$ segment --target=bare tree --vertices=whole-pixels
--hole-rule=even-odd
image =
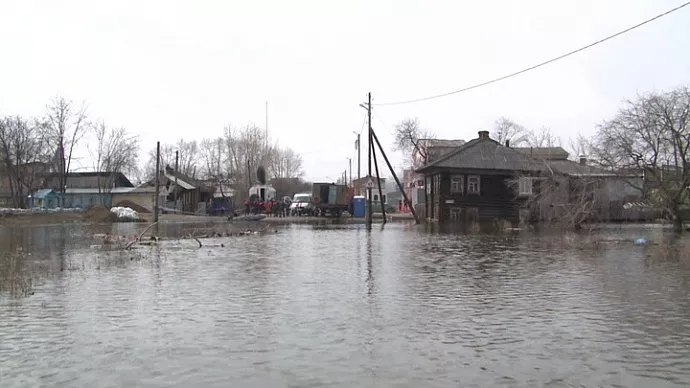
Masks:
[[[302,164],[302,157],[290,148],[282,148],[277,145],[272,148],[270,155],[270,172],[274,178],[300,178],[304,175]]]
[[[526,136],[526,140],[528,144],[532,147],[557,147],[561,146],[561,141],[559,137],[553,134],[549,128],[545,127],[541,127],[539,130],[533,131],[529,131]]]
[[[556,173],[548,167],[547,162],[544,162],[544,169],[540,174],[534,175],[517,174],[514,178],[508,181],[507,185],[515,190],[516,195],[521,199],[522,209],[529,210],[530,219],[548,223],[553,227],[565,230],[580,230],[585,223],[595,221],[598,216],[597,211],[601,206],[603,198],[599,196],[600,178],[592,176],[573,177],[563,174]]]
[[[44,137],[55,159],[55,164],[54,168],[58,176],[59,185],[58,190],[63,193],[67,184],[67,177],[71,170],[71,166],[73,161],[75,148],[87,132],[89,125],[87,118],[85,105],[83,104],[79,107],[75,107],[72,101],[69,101],[57,95],[47,107],[47,115],[43,126],[44,132]]]
[[[595,147],[597,158],[602,165],[618,171],[634,171],[643,172],[645,176],[645,188],[639,189],[648,189],[648,199],[665,210],[673,220],[675,229],[680,233],[683,229],[682,208],[689,205],[690,166],[690,88],[681,87],[669,92],[661,93],[650,93],[639,95],[635,101],[626,101],[624,106],[613,119],[603,122],[598,128]]]
[[[17,116],[13,117],[0,118],[0,167],[9,187],[14,207],[25,207],[27,197],[39,186],[40,178],[45,171],[45,167],[46,155],[44,151],[42,134],[37,123]]]
[[[528,143],[529,132],[524,127],[505,117],[501,117],[494,122],[494,138],[501,144],[505,144],[507,140],[513,146],[517,146]]]
[[[226,198],[225,188],[231,184],[232,173],[231,164],[227,161],[228,155],[224,140],[222,137],[211,139],[205,139],[201,141],[199,150],[203,164],[203,174],[205,178],[215,183],[219,187],[222,198]]]
[[[89,149],[92,158],[94,169],[99,173],[107,172],[111,175],[103,180],[99,174],[97,182],[99,193],[104,192],[110,192],[113,186],[117,173],[131,173],[137,169],[139,150],[139,140],[138,136],[129,134],[124,128],[109,128],[103,121],[99,121],[93,127],[93,132],[96,140],[95,147]]]
[[[160,167],[162,171],[168,166],[175,169],[175,153],[178,152],[178,171],[183,174],[195,178],[197,174],[197,165],[199,161],[199,148],[197,142],[193,140],[188,142],[181,139],[174,144],[161,143],[160,148]],[[150,180],[155,177],[156,155],[156,148],[154,147],[148,151],[148,161],[144,169],[146,179]]]
[[[197,171],[197,164],[199,157],[199,148],[196,140],[186,141],[180,139],[176,145],[179,157],[178,164],[179,165],[178,170],[183,173],[196,179]],[[170,165],[174,167],[174,164]]]
[[[591,155],[593,147],[591,141],[581,134],[579,132],[575,138],[570,138],[569,142],[570,154],[571,158],[577,160],[582,156],[587,157]]]
[[[270,159],[269,152],[265,145],[267,141],[264,130],[253,124],[249,124],[241,129],[234,128],[230,125],[226,126],[224,139],[227,147],[235,176],[235,183],[237,187],[244,191],[248,190],[255,182],[257,167]]]
[[[422,160],[426,160],[427,157],[426,150],[422,143],[422,140],[435,138],[434,134],[429,130],[421,128],[418,118],[408,118],[403,120],[395,126],[394,135],[394,150],[403,152],[407,160],[413,164],[415,163],[412,159],[415,152],[420,155]]]

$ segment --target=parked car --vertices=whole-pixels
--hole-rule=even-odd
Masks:
[[[313,215],[313,210],[312,197],[311,193],[298,193],[292,198],[292,202],[290,206],[290,215],[294,216]]]

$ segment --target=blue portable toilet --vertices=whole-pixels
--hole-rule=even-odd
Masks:
[[[356,217],[365,217],[366,211],[366,201],[364,196],[354,196],[352,200],[353,202],[353,216]]]

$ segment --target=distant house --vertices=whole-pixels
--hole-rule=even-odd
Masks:
[[[72,188],[80,188],[101,189],[102,192],[107,192],[114,188],[127,187],[134,187],[131,181],[121,172],[107,172],[71,172],[67,174],[65,189]],[[58,192],[62,191],[60,187],[60,175],[56,173],[48,173],[43,176],[42,186],[45,188],[51,188]]]
[[[588,184],[592,178],[596,178],[596,186],[589,195],[601,199],[598,204],[609,204],[614,200],[623,200],[641,196],[640,192],[634,193],[622,189],[626,180],[640,177],[624,177],[586,164],[584,160],[577,162],[567,160],[568,153],[561,148],[510,148],[491,139],[488,131],[478,131],[479,137],[432,161],[415,172],[423,175],[426,195],[425,211],[428,218],[442,222],[459,220],[480,221],[506,220],[511,221],[543,219],[558,216],[558,208],[567,207],[573,200],[574,187],[583,182],[586,176]],[[538,203],[544,207],[534,207],[534,199],[544,194],[549,186],[553,187],[553,197]],[[591,197],[585,201],[594,201]]]
[[[32,194],[29,199],[29,206],[33,208],[54,209],[58,207],[59,201],[59,196],[54,190],[50,189],[42,189]]]
[[[206,214],[211,207],[218,188],[205,182],[176,171],[169,166],[166,166],[165,170],[161,172],[160,179],[159,206],[165,210],[172,211],[180,211],[188,213],[201,214]],[[155,178],[154,178],[144,185],[151,187],[155,186]]]
[[[121,172],[72,172],[67,174],[65,187],[60,189],[60,175],[55,173],[44,174],[41,185],[45,189],[53,189],[60,197],[60,206],[67,208],[87,208],[94,205],[102,205],[108,207],[113,206],[113,196],[118,193],[128,192],[134,190],[134,186],[128,178]]]
[[[424,198],[418,194],[419,190],[424,190],[424,182],[423,175],[416,173],[416,169],[428,164],[453,151],[467,142],[465,140],[457,139],[452,140],[446,139],[419,139],[411,157],[412,161],[412,169],[405,170],[403,174],[403,185],[407,196],[414,206],[422,202]]]
[[[359,179],[353,180],[354,195],[367,197],[367,189],[369,182],[371,182],[372,188],[372,201],[380,201],[379,188],[380,185],[383,195],[383,203],[387,203],[386,188],[386,178],[380,178],[379,180],[375,177],[366,176]]]

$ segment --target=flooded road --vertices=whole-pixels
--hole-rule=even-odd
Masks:
[[[639,227],[601,231],[598,237],[624,239],[620,243],[594,244],[586,237],[464,235],[431,233],[424,227],[395,224],[367,232],[362,225],[326,226],[295,225],[279,226],[279,233],[238,238],[205,239],[202,249],[193,241],[166,241],[159,247],[142,247],[133,253],[105,252],[90,246],[92,230],[85,227],[33,227],[0,231],[4,244],[31,254],[17,265],[32,273],[33,295],[22,297],[0,294],[0,387],[347,387],[669,387],[690,385],[690,262],[686,253],[670,253],[656,245],[635,246],[632,239],[644,234],[651,242],[663,240],[661,230],[642,231]]]

